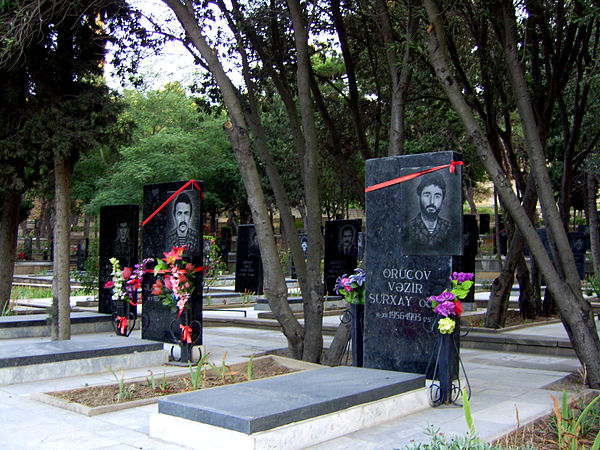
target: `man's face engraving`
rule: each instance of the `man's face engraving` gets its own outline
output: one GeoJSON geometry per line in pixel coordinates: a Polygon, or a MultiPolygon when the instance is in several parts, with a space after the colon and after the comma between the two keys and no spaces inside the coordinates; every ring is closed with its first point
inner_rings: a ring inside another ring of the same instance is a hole
{"type": "Polygon", "coordinates": [[[348,247],[352,245],[353,237],[353,233],[352,229],[348,228],[346,228],[342,233],[342,240],[344,247],[348,247]]]}
{"type": "Polygon", "coordinates": [[[118,238],[121,243],[127,242],[128,238],[128,224],[125,222],[119,224],[118,231],[118,238]]]}
{"type": "Polygon", "coordinates": [[[191,210],[190,205],[184,202],[180,202],[175,205],[175,213],[174,213],[177,226],[177,233],[181,235],[186,234],[189,226],[190,216],[191,210]]]}
{"type": "Polygon", "coordinates": [[[442,203],[444,195],[442,189],[436,185],[432,184],[424,187],[420,196],[420,207],[423,217],[428,220],[435,220],[439,213],[442,203]]]}

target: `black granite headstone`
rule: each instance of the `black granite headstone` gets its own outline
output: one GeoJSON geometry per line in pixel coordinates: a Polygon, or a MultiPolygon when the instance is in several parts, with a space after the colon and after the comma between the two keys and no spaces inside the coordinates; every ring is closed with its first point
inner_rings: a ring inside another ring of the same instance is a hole
{"type": "MultiPolygon", "coordinates": [[[[118,259],[121,267],[133,267],[138,261],[139,206],[131,204],[117,205],[104,206],[100,208],[99,255],[99,312],[110,314],[114,312],[122,315],[124,310],[122,302],[116,302],[112,300],[112,290],[104,288],[106,282],[112,280],[112,265],[109,260],[114,257],[118,259]]],[[[131,308],[131,312],[136,313],[135,308],[131,308]]]]}
{"type": "MultiPolygon", "coordinates": [[[[453,256],[453,272],[462,272],[473,273],[474,276],[473,281],[475,281],[476,257],[478,253],[478,229],[476,217],[475,215],[463,215],[463,256],[453,256]]],[[[474,302],[475,284],[473,286],[467,295],[461,302],[470,303],[474,302]]]]}
{"type": "Polygon", "coordinates": [[[238,230],[236,256],[235,287],[235,292],[246,293],[252,293],[260,296],[263,292],[263,271],[260,250],[254,224],[248,225],[239,225],[238,230]]]}
{"type": "Polygon", "coordinates": [[[483,235],[484,234],[489,234],[490,232],[490,215],[486,213],[482,213],[480,214],[479,215],[479,233],[483,235]]]}
{"type": "Polygon", "coordinates": [[[580,279],[583,280],[585,273],[585,251],[586,253],[585,234],[578,232],[568,232],[568,238],[575,262],[580,279]]]}
{"type": "Polygon", "coordinates": [[[437,337],[434,327],[435,315],[426,299],[432,295],[437,295],[450,286],[449,276],[452,270],[452,255],[461,255],[463,245],[461,167],[450,163],[461,160],[460,156],[452,151],[375,159],[366,161],[366,228],[369,234],[366,245],[366,289],[364,347],[364,367],[419,373],[425,373],[430,362],[437,337]],[[391,184],[386,182],[399,179],[407,180],[391,184]],[[382,182],[388,186],[376,189],[382,182]]]}
{"type": "MultiPolygon", "coordinates": [[[[144,219],[142,230],[142,258],[164,258],[164,253],[171,251],[175,247],[187,246],[182,256],[184,261],[192,263],[197,269],[203,265],[202,225],[203,209],[203,184],[200,180],[193,183],[182,181],[144,185],[143,209],[144,219]],[[184,190],[180,191],[185,186],[184,190]]],[[[181,332],[177,324],[177,312],[173,312],[168,306],[163,305],[159,297],[152,295],[152,286],[155,281],[154,273],[146,273],[143,280],[142,291],[143,298],[142,307],[142,338],[179,344],[181,332]]],[[[202,344],[202,285],[203,271],[198,271],[196,277],[194,290],[189,301],[190,321],[197,321],[200,325],[199,331],[194,327],[192,337],[196,344],[202,344]]],[[[147,269],[154,269],[151,264],[147,269]]]]}
{"type": "Polygon", "coordinates": [[[361,228],[362,220],[358,219],[356,220],[345,220],[327,221],[325,225],[324,275],[325,285],[325,295],[336,295],[334,290],[337,278],[344,274],[352,274],[357,266],[358,254],[358,234],[361,228]]]}
{"type": "Polygon", "coordinates": [[[26,237],[24,241],[24,251],[25,259],[27,260],[31,260],[32,258],[32,238],[30,237],[26,237]]]}

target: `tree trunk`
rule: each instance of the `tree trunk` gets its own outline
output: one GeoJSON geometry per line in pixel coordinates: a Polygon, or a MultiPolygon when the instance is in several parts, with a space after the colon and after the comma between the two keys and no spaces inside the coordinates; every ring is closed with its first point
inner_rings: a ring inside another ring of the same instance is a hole
{"type": "Polygon", "coordinates": [[[537,317],[536,307],[534,293],[529,271],[524,257],[521,253],[517,265],[517,279],[519,283],[519,305],[522,318],[531,320],[537,317]]]}
{"type": "Polygon", "coordinates": [[[589,167],[586,175],[587,199],[587,207],[586,209],[590,234],[590,243],[593,265],[594,276],[600,276],[600,247],[599,226],[598,215],[596,205],[596,178],[592,167],[589,167]]]}
{"type": "Polygon", "coordinates": [[[0,313],[6,309],[9,304],[12,285],[17,247],[18,226],[19,212],[22,199],[22,195],[18,192],[9,190],[5,192],[3,202],[2,216],[0,220],[0,313]]]}
{"type": "Polygon", "coordinates": [[[323,301],[323,290],[320,267],[322,251],[321,218],[321,210],[319,186],[319,176],[317,146],[317,134],[314,119],[313,101],[311,95],[311,66],[308,43],[308,34],[299,0],[287,0],[293,26],[296,46],[298,95],[301,113],[306,152],[303,167],[304,186],[307,215],[306,227],[309,245],[307,259],[307,281],[309,292],[308,298],[304,298],[305,335],[303,360],[316,362],[320,361],[323,344],[322,333],[323,301]]]}
{"type": "Polygon", "coordinates": [[[217,56],[217,51],[210,48],[195,17],[191,4],[184,5],[178,0],[163,0],[165,4],[171,8],[185,30],[190,41],[202,56],[218,85],[231,119],[223,127],[231,143],[248,197],[248,203],[256,229],[264,271],[264,290],[270,307],[281,326],[288,342],[288,346],[293,357],[300,358],[303,350],[303,330],[292,312],[287,299],[287,287],[281,266],[267,207],[258,172],[253,157],[250,139],[239,99],[217,56]]]}
{"type": "Polygon", "coordinates": [[[54,159],[55,185],[55,204],[56,218],[54,230],[54,258],[53,265],[55,286],[53,284],[53,300],[57,306],[56,323],[56,339],[61,340],[67,340],[71,338],[70,319],[70,254],[69,250],[70,234],[71,196],[72,161],[67,157],[60,155],[57,150],[54,159]]]}
{"type": "Polygon", "coordinates": [[[524,237],[557,304],[568,335],[580,360],[586,366],[590,387],[600,387],[600,344],[590,303],[583,298],[573,257],[556,207],[539,136],[527,88],[518,57],[514,35],[514,12],[512,3],[503,3],[502,16],[506,30],[506,42],[503,43],[507,66],[518,107],[526,143],[526,148],[540,201],[545,222],[556,239],[560,258],[555,262],[563,267],[566,279],[561,279],[547,253],[536,231],[494,157],[491,148],[463,96],[450,70],[445,54],[443,25],[437,4],[432,0],[423,0],[433,27],[428,40],[428,50],[437,76],[451,103],[464,125],[469,138],[502,199],[503,204],[512,216],[524,237]]]}

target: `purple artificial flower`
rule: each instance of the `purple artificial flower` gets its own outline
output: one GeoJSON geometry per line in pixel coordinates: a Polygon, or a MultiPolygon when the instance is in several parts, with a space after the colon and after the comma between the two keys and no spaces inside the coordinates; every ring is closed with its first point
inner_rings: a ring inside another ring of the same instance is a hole
{"type": "Polygon", "coordinates": [[[344,290],[349,291],[348,289],[350,286],[350,281],[346,274],[345,274],[336,279],[336,284],[334,288],[336,294],[340,295],[340,290],[344,290]]]}
{"type": "Polygon", "coordinates": [[[362,286],[365,281],[366,277],[364,270],[357,268],[352,276],[349,277],[350,281],[355,283],[359,286],[362,286]]]}
{"type": "Polygon", "coordinates": [[[466,281],[470,281],[473,280],[473,273],[458,272],[454,272],[451,278],[449,278],[453,281],[455,281],[459,284],[460,284],[466,281]]]}
{"type": "Polygon", "coordinates": [[[455,294],[449,291],[445,291],[440,294],[440,295],[436,297],[436,300],[441,303],[441,302],[448,301],[454,301],[455,299],[455,294]]]}
{"type": "Polygon", "coordinates": [[[446,317],[451,314],[455,314],[455,302],[451,301],[442,301],[435,307],[434,312],[443,316],[446,317]]]}

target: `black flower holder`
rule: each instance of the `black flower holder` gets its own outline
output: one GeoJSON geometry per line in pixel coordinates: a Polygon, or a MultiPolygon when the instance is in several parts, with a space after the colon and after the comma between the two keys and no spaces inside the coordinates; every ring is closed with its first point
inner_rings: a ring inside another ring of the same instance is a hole
{"type": "Polygon", "coordinates": [[[131,309],[132,306],[136,308],[139,303],[137,300],[137,295],[146,266],[150,259],[146,259],[140,264],[136,264],[133,269],[129,267],[125,267],[121,269],[119,260],[113,257],[110,261],[112,265],[112,279],[105,284],[104,288],[113,290],[112,300],[116,302],[122,302],[123,305],[121,314],[118,310],[112,313],[112,325],[116,335],[128,337],[132,333],[135,328],[137,316],[131,309]]]}
{"type": "Polygon", "coordinates": [[[460,354],[457,343],[460,334],[458,324],[462,311],[462,305],[459,299],[464,299],[473,285],[473,273],[454,273],[451,279],[453,286],[451,290],[447,290],[438,296],[433,296],[428,299],[437,316],[432,328],[429,332],[437,332],[437,339],[426,371],[428,375],[435,356],[435,361],[431,377],[432,381],[429,387],[431,404],[435,407],[445,404],[456,404],[462,394],[460,371],[461,369],[466,383],[467,399],[471,398],[471,388],[460,354]]]}
{"type": "Polygon", "coordinates": [[[344,318],[344,324],[351,320],[351,330],[346,347],[347,348],[351,339],[352,343],[352,365],[356,367],[363,367],[363,345],[364,323],[365,287],[366,276],[364,271],[360,268],[356,268],[353,274],[349,276],[345,274],[339,277],[336,281],[335,291],[338,295],[342,295],[345,301],[349,303],[350,309],[350,315],[344,318]]]}
{"type": "Polygon", "coordinates": [[[173,247],[172,251],[165,254],[165,258],[158,260],[153,273],[157,278],[152,288],[152,293],[162,298],[163,305],[168,306],[174,311],[178,311],[177,318],[173,319],[169,327],[169,331],[174,341],[178,341],[180,348],[179,358],[174,355],[175,346],[171,348],[171,359],[176,362],[187,363],[194,363],[193,352],[193,347],[201,339],[202,324],[196,320],[190,320],[189,300],[195,288],[195,275],[203,268],[196,268],[193,264],[183,261],[181,256],[185,249],[184,247],[173,247]]]}

